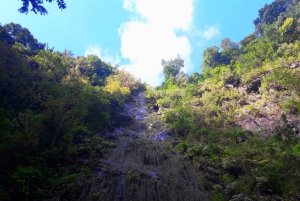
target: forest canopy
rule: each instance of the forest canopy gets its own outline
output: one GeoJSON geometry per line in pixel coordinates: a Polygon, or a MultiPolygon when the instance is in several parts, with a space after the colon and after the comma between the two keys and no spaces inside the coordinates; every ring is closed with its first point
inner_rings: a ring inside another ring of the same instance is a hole
{"type": "MultiPolygon", "coordinates": [[[[102,140],[105,131],[121,125],[126,124],[120,112],[124,106],[124,102],[131,99],[131,95],[144,88],[143,84],[127,72],[120,70],[108,63],[103,61],[95,55],[81,56],[74,57],[72,51],[66,50],[61,52],[46,48],[44,43],[40,43],[27,29],[18,24],[11,23],[0,26],[0,92],[0,152],[0,170],[6,170],[0,173],[0,200],[5,200],[9,198],[13,200],[30,200],[34,197],[39,197],[34,193],[42,186],[48,185],[53,186],[58,172],[67,167],[75,165],[74,161],[78,153],[78,142],[82,142],[82,138],[98,136],[98,145],[109,142],[102,140]],[[52,181],[43,179],[52,177],[52,181]]],[[[100,148],[92,152],[102,153],[106,148],[100,148]]]]}

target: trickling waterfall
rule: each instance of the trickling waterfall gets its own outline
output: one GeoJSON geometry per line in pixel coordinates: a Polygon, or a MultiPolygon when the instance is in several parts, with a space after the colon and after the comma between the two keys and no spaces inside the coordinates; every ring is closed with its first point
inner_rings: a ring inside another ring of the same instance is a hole
{"type": "Polygon", "coordinates": [[[121,170],[121,175],[119,184],[116,190],[115,199],[113,200],[118,201],[123,201],[123,197],[125,184],[125,172],[124,167],[126,159],[126,149],[127,143],[126,140],[123,144],[120,155],[121,155],[121,162],[120,166],[121,168],[120,172],[121,170]]]}
{"type": "Polygon", "coordinates": [[[149,114],[145,107],[144,95],[141,91],[136,98],[136,102],[132,104],[126,104],[124,108],[123,114],[134,118],[131,124],[123,128],[117,128],[114,132],[115,139],[118,143],[117,147],[109,152],[107,156],[107,160],[101,160],[102,165],[101,172],[96,179],[91,181],[91,189],[88,194],[84,194],[81,200],[102,200],[125,201],[138,201],[142,200],[149,201],[164,200],[199,201],[208,201],[209,197],[204,188],[202,179],[192,165],[181,156],[166,149],[163,143],[156,143],[167,140],[167,133],[168,129],[158,131],[155,139],[149,139],[144,135],[147,128],[145,125],[149,114]]]}

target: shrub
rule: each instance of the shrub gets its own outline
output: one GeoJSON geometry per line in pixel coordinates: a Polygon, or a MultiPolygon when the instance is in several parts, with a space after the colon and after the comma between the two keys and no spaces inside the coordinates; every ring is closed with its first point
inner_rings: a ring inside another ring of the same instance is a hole
{"type": "Polygon", "coordinates": [[[188,148],[188,144],[185,142],[181,142],[174,147],[175,149],[176,150],[177,150],[181,153],[185,153],[186,152],[188,148]]]}

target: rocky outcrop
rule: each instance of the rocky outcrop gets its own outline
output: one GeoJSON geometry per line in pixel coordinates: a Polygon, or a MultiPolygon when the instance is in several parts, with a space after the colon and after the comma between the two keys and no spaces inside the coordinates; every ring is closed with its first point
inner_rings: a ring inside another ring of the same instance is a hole
{"type": "Polygon", "coordinates": [[[296,62],[291,64],[287,67],[290,69],[300,68],[300,62],[296,62]]]}
{"type": "MultiPolygon", "coordinates": [[[[235,123],[245,130],[249,130],[253,132],[257,132],[262,131],[260,135],[259,136],[263,138],[268,137],[274,134],[274,130],[276,126],[283,126],[281,122],[280,124],[281,115],[283,113],[279,113],[276,115],[272,115],[264,117],[255,117],[249,116],[235,123]]],[[[292,131],[296,134],[299,134],[300,128],[300,122],[298,119],[295,115],[287,115],[288,117],[288,122],[287,122],[290,126],[292,131]]]]}
{"type": "Polygon", "coordinates": [[[272,115],[274,116],[260,117],[250,117],[252,116],[247,117],[242,120],[237,122],[237,124],[241,126],[243,129],[253,131],[259,131],[264,130],[264,131],[268,130],[272,131],[271,130],[275,128],[275,127],[278,123],[278,121],[280,118],[280,113],[278,116],[272,115]]]}
{"type": "Polygon", "coordinates": [[[261,85],[262,77],[259,77],[253,80],[248,84],[246,89],[247,93],[252,93],[250,92],[258,93],[259,91],[259,89],[261,85]]]}
{"type": "Polygon", "coordinates": [[[226,88],[230,88],[239,87],[240,83],[241,85],[241,80],[238,78],[236,78],[232,76],[230,77],[229,77],[225,80],[225,84],[224,82],[226,88]]]}

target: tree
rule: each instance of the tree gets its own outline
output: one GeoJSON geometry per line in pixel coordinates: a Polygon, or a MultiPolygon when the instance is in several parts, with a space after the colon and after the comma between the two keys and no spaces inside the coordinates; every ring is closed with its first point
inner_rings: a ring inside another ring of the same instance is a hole
{"type": "Polygon", "coordinates": [[[197,82],[201,79],[202,75],[197,72],[194,72],[190,77],[189,75],[188,82],[191,83],[199,83],[197,82]]]}
{"type": "Polygon", "coordinates": [[[232,42],[230,38],[227,37],[222,40],[220,45],[222,49],[221,56],[220,61],[221,59],[221,63],[225,64],[229,64],[231,61],[231,60],[236,58],[238,54],[239,50],[239,45],[237,43],[233,42],[232,42]]]}
{"type": "MultiPolygon", "coordinates": [[[[278,29],[277,27],[281,22],[282,21],[278,20],[276,24],[275,23],[268,25],[269,24],[265,24],[263,27],[263,34],[264,38],[268,40],[273,42],[277,42],[279,37],[279,35],[277,29],[278,29]]],[[[280,19],[281,16],[279,16],[278,19],[280,19]]]]}
{"type": "Polygon", "coordinates": [[[121,85],[121,87],[126,87],[130,89],[130,91],[138,90],[139,86],[139,82],[137,82],[135,78],[128,72],[124,70],[116,70],[117,74],[113,76],[116,78],[116,79],[120,81],[121,85]]]}
{"type": "MultiPolygon", "coordinates": [[[[40,13],[42,15],[48,14],[48,11],[42,6],[43,2],[43,0],[20,0],[23,2],[23,6],[19,9],[19,12],[22,13],[28,14],[28,8],[30,3],[32,7],[30,11],[33,11],[35,14],[40,13]]],[[[65,4],[64,0],[56,0],[58,5],[59,9],[65,9],[66,7],[66,2],[65,4]]],[[[46,2],[52,3],[53,0],[46,0],[46,2]]]]}
{"type": "Polygon", "coordinates": [[[185,72],[180,71],[178,75],[176,80],[177,86],[181,86],[182,87],[186,86],[189,81],[189,79],[188,74],[184,73],[185,72]]]}
{"type": "Polygon", "coordinates": [[[299,19],[300,17],[300,7],[299,0],[294,0],[293,5],[294,6],[289,7],[285,13],[283,13],[283,16],[284,18],[291,17],[295,19],[299,19]]]}
{"type": "Polygon", "coordinates": [[[176,78],[178,74],[179,73],[181,68],[184,67],[184,60],[179,57],[181,56],[177,55],[177,58],[169,60],[170,61],[164,61],[166,60],[162,59],[161,64],[163,67],[163,71],[165,79],[167,80],[172,76],[176,78]]]}
{"type": "Polygon", "coordinates": [[[297,31],[297,26],[298,22],[294,18],[288,17],[284,22],[283,24],[278,30],[280,34],[281,40],[284,42],[293,42],[293,41],[298,39],[299,33],[298,29],[297,31]]]}
{"type": "Polygon", "coordinates": [[[220,47],[224,50],[225,49],[238,49],[239,47],[240,46],[236,43],[232,42],[230,38],[227,37],[225,38],[221,41],[220,47]]]}
{"type": "Polygon", "coordinates": [[[253,33],[247,36],[239,42],[242,47],[242,48],[247,46],[249,44],[256,39],[256,35],[253,33]]]}
{"type": "Polygon", "coordinates": [[[22,44],[27,48],[31,50],[41,50],[45,48],[45,44],[39,43],[37,40],[31,33],[27,28],[23,28],[20,24],[10,23],[9,24],[5,24],[2,28],[3,31],[0,31],[1,34],[1,32],[6,35],[5,36],[4,40],[9,44],[13,44],[15,42],[21,43],[22,44]]]}
{"type": "Polygon", "coordinates": [[[89,55],[86,57],[86,61],[89,67],[94,69],[94,73],[100,78],[104,80],[107,77],[113,73],[111,65],[102,61],[101,60],[98,56],[94,55],[89,55]]]}
{"type": "Polygon", "coordinates": [[[214,47],[208,47],[205,51],[204,49],[203,56],[203,61],[202,66],[205,67],[213,68],[220,64],[221,54],[219,51],[220,48],[216,46],[212,46],[214,47]]]}
{"type": "Polygon", "coordinates": [[[5,28],[0,24],[0,41],[4,41],[8,44],[10,45],[14,44],[14,41],[10,36],[5,28]]]}
{"type": "Polygon", "coordinates": [[[258,18],[254,20],[255,29],[257,34],[259,35],[263,35],[263,31],[265,23],[266,24],[271,24],[276,21],[277,21],[279,15],[287,10],[292,4],[292,0],[277,0],[272,3],[268,5],[267,3],[263,8],[258,11],[259,12],[259,16],[258,18]]]}

